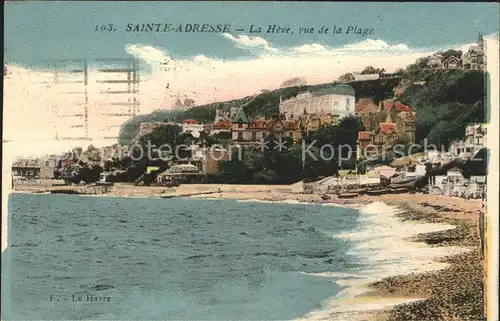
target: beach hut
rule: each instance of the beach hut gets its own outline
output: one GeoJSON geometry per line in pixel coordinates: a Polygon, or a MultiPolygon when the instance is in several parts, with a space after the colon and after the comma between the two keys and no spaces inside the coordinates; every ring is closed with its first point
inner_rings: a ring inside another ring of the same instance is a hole
{"type": "Polygon", "coordinates": [[[202,179],[202,174],[197,165],[189,164],[176,164],[171,167],[167,170],[157,176],[157,183],[161,184],[173,182],[180,182],[187,183],[199,181],[202,179]]]}
{"type": "Polygon", "coordinates": [[[460,183],[460,182],[464,182],[464,177],[462,169],[461,169],[457,167],[453,167],[447,171],[447,177],[451,180],[449,181],[460,183]]]}
{"type": "Polygon", "coordinates": [[[392,167],[383,165],[384,166],[379,166],[374,169],[374,170],[379,176],[387,178],[391,178],[396,172],[396,169],[392,167]]]}
{"type": "Polygon", "coordinates": [[[404,167],[403,172],[403,176],[406,177],[413,177],[415,178],[422,177],[426,175],[426,165],[422,164],[417,164],[413,165],[408,165],[404,167]]]}

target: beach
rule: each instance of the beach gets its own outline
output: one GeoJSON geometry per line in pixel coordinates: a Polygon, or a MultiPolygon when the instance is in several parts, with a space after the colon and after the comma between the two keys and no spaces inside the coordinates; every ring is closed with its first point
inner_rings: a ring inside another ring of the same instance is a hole
{"type": "Polygon", "coordinates": [[[440,232],[421,234],[412,241],[419,242],[424,242],[431,247],[454,246],[469,248],[470,252],[452,254],[438,261],[450,265],[442,270],[418,274],[413,274],[388,278],[371,285],[375,293],[384,297],[423,297],[427,299],[397,306],[392,309],[379,314],[385,320],[483,320],[483,265],[478,226],[481,205],[480,201],[475,201],[431,195],[406,195],[399,197],[388,195],[380,197],[385,203],[397,205],[406,211],[400,215],[403,220],[421,221],[453,225],[457,228],[440,232]]]}
{"type": "MultiPolygon", "coordinates": [[[[398,274],[396,269],[395,275],[370,283],[366,292],[356,299],[357,301],[368,300],[375,302],[389,301],[386,307],[382,304],[369,313],[358,317],[362,320],[483,320],[483,263],[478,226],[481,204],[481,200],[468,200],[435,195],[406,193],[371,196],[364,195],[349,199],[338,199],[335,195],[331,195],[331,199],[324,200],[321,195],[301,193],[301,184],[285,186],[235,185],[196,185],[192,184],[175,188],[155,187],[115,186],[106,196],[153,197],[178,197],[216,199],[232,199],[244,201],[332,204],[354,207],[379,202],[404,210],[396,215],[400,221],[412,223],[428,223],[450,225],[456,228],[427,233],[421,233],[408,239],[409,242],[422,243],[431,248],[451,247],[449,249],[466,249],[467,251],[451,251],[446,255],[429,264],[434,264],[435,268],[422,272],[398,274]]],[[[320,318],[329,319],[327,315],[320,318]]]]}

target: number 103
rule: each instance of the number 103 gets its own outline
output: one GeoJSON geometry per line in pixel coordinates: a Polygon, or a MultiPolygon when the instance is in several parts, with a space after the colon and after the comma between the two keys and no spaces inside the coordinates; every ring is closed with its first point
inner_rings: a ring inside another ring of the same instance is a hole
{"type": "Polygon", "coordinates": [[[107,25],[96,25],[95,30],[96,31],[107,31],[111,32],[112,31],[116,31],[116,30],[113,25],[114,24],[109,24],[107,25]]]}

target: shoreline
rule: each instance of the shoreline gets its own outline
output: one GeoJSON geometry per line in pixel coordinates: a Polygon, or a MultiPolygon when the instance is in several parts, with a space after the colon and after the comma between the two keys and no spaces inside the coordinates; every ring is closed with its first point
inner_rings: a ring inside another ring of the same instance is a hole
{"type": "Polygon", "coordinates": [[[320,195],[308,194],[249,193],[223,192],[216,194],[195,196],[190,198],[251,200],[269,202],[296,203],[360,207],[374,202],[381,202],[403,210],[395,216],[403,222],[422,223],[432,223],[442,225],[451,225],[455,228],[420,233],[405,240],[411,243],[421,243],[430,248],[437,248],[450,247],[450,252],[443,256],[429,261],[430,268],[408,274],[398,274],[370,283],[367,288],[367,292],[350,300],[354,303],[370,303],[380,306],[386,305],[388,307],[358,314],[362,320],[384,321],[431,320],[482,320],[484,311],[483,296],[483,276],[484,270],[478,226],[481,201],[425,194],[390,194],[374,196],[360,196],[350,199],[339,199],[323,200],[320,195]]]}
{"type": "MultiPolygon", "coordinates": [[[[223,188],[213,185],[206,189],[171,190],[167,193],[150,193],[151,189],[145,193],[109,193],[93,196],[116,197],[132,197],[210,199],[228,199],[244,201],[297,204],[315,204],[322,205],[358,207],[375,202],[382,202],[388,205],[400,208],[402,212],[395,215],[403,222],[447,224],[456,228],[433,232],[425,232],[408,238],[409,243],[423,243],[432,249],[447,246],[469,249],[469,251],[457,253],[452,251],[445,256],[428,262],[435,267],[428,271],[418,271],[414,273],[390,276],[368,284],[364,293],[349,300],[355,303],[366,302],[378,306],[359,315],[360,320],[380,321],[431,320],[482,320],[483,312],[483,262],[478,231],[478,225],[481,201],[477,200],[470,200],[425,194],[390,194],[374,196],[360,196],[350,199],[340,199],[333,197],[329,200],[322,200],[321,195],[292,192],[293,188],[284,191],[282,186],[277,188],[264,186],[227,185],[223,188]]],[[[136,192],[144,187],[132,187],[136,192]]],[[[29,193],[33,191],[12,191],[14,192],[29,193]]]]}
{"type": "Polygon", "coordinates": [[[416,320],[483,320],[484,307],[483,300],[483,277],[484,269],[478,229],[479,215],[481,208],[481,202],[431,195],[434,197],[404,195],[406,197],[396,197],[388,195],[380,198],[384,203],[400,207],[404,211],[397,215],[404,221],[449,224],[456,227],[452,229],[418,234],[408,240],[412,242],[421,242],[432,248],[439,248],[451,246],[468,250],[457,252],[452,251],[444,257],[436,259],[433,263],[444,264],[443,268],[432,271],[393,276],[373,283],[368,286],[372,290],[366,295],[374,295],[384,297],[408,298],[421,297],[426,299],[402,304],[374,313],[373,317],[377,320],[397,321],[416,320]]]}

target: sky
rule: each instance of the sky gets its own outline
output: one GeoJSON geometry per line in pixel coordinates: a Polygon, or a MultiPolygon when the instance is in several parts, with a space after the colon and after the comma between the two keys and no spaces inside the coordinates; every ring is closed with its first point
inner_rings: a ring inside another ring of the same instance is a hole
{"type": "MultiPolygon", "coordinates": [[[[372,40],[380,39],[390,44],[404,44],[413,49],[428,48],[474,42],[479,32],[488,34],[498,31],[498,5],[482,3],[372,3],[365,2],[355,3],[245,2],[116,2],[79,1],[75,2],[6,2],[5,7],[5,55],[8,61],[23,63],[32,63],[38,59],[54,58],[97,57],[126,56],[124,49],[127,44],[146,44],[167,50],[177,57],[189,57],[202,54],[208,57],[227,59],[250,57],[245,50],[235,47],[225,39],[216,34],[139,34],[121,32],[127,23],[219,23],[245,27],[251,24],[266,26],[270,24],[301,27],[342,26],[350,25],[375,29],[372,40]],[[113,23],[118,29],[116,33],[94,32],[95,25],[113,23]]],[[[315,43],[336,47],[365,40],[365,37],[356,35],[346,36],[330,35],[295,35],[286,37],[279,35],[267,35],[266,40],[278,47],[289,47],[315,43]]]]}
{"type": "MultiPolygon", "coordinates": [[[[49,83],[54,76],[46,60],[65,59],[127,58],[132,57],[139,59],[141,69],[140,102],[141,113],[147,113],[157,109],[169,109],[177,96],[193,98],[198,105],[243,97],[257,93],[264,89],[276,89],[285,80],[295,77],[304,77],[309,84],[331,82],[345,72],[359,71],[369,65],[390,71],[407,66],[418,58],[440,50],[452,48],[465,50],[477,41],[478,34],[491,35],[499,31],[499,8],[497,4],[475,3],[360,3],[237,2],[41,2],[5,2],[4,54],[9,73],[4,84],[4,139],[22,142],[23,146],[28,146],[28,142],[53,140],[55,136],[81,136],[81,129],[68,128],[68,119],[60,119],[61,110],[81,111],[81,96],[70,97],[61,95],[62,91],[80,90],[81,85],[55,86],[49,83]],[[211,24],[230,24],[232,29],[229,33],[138,33],[125,31],[128,23],[211,24]],[[292,28],[295,34],[249,34],[249,25],[261,26],[265,31],[270,24],[292,28]],[[343,29],[343,34],[299,34],[297,29],[314,27],[316,31],[323,26],[343,29]],[[344,33],[348,26],[373,29],[373,33],[365,36],[344,33]],[[96,25],[113,24],[115,32],[95,31],[96,25]],[[235,28],[244,28],[244,32],[236,32],[235,28]],[[169,60],[168,67],[161,64],[169,60]]],[[[98,64],[90,65],[89,92],[91,137],[117,135],[118,127],[126,119],[103,117],[104,113],[113,109],[109,96],[102,95],[97,80],[107,77],[97,73],[98,64]]]]}

